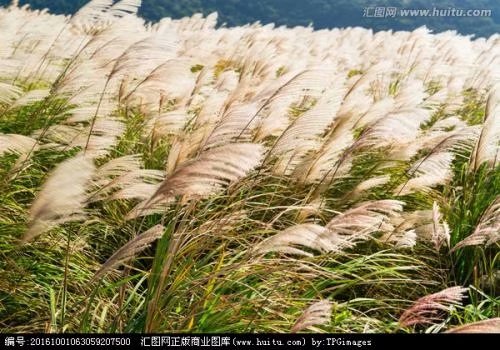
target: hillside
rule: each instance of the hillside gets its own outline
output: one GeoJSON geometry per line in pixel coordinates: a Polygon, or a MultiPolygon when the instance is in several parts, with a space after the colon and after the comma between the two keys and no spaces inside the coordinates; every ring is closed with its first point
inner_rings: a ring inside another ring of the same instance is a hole
{"type": "MultiPolygon", "coordinates": [[[[156,21],[164,17],[181,18],[199,12],[205,15],[215,11],[219,12],[219,24],[225,23],[230,26],[241,25],[258,21],[262,23],[273,23],[290,26],[302,25],[306,26],[312,23],[316,29],[339,27],[360,26],[377,30],[411,30],[424,25],[437,32],[448,30],[456,30],[463,34],[475,34],[479,36],[489,36],[500,31],[500,2],[493,0],[447,0],[443,1],[425,0],[381,0],[376,2],[365,0],[313,0],[307,1],[285,0],[254,0],[250,1],[242,0],[184,0],[180,1],[160,0],[144,0],[139,14],[148,20],[156,21]],[[461,9],[487,9],[492,11],[492,17],[405,17],[367,18],[363,17],[363,8],[394,6],[398,8],[415,9],[423,9],[436,7],[440,9],[454,8],[461,9]]],[[[29,3],[34,9],[48,8],[55,13],[73,13],[88,0],[21,0],[20,4],[29,3]]],[[[0,5],[9,3],[9,0],[0,0],[0,5]]]]}

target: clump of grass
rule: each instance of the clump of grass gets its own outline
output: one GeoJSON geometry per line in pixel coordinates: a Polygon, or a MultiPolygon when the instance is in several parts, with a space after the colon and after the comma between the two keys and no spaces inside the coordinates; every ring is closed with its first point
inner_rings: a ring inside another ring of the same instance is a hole
{"type": "Polygon", "coordinates": [[[499,218],[483,219],[500,195],[497,124],[498,95],[487,75],[466,67],[482,66],[493,50],[488,40],[472,51],[466,65],[448,49],[448,41],[465,41],[465,47],[476,47],[469,37],[447,38],[420,32],[381,35],[395,44],[374,48],[363,41],[345,52],[359,57],[351,62],[341,51],[364,32],[348,29],[332,33],[254,26],[214,29],[209,19],[199,18],[169,23],[180,37],[155,35],[156,28],[122,18],[119,26],[131,26],[125,36],[114,29],[124,13],[135,14],[135,5],[120,10],[92,0],[86,9],[69,20],[44,13],[0,9],[0,23],[7,17],[19,35],[8,37],[0,55],[0,107],[0,324],[5,331],[74,332],[435,332],[486,320],[498,317],[498,240],[493,239],[499,218]],[[81,160],[89,167],[73,185],[79,187],[77,208],[68,213],[60,205],[57,186],[70,188],[77,167],[58,173],[81,160]],[[490,244],[460,245],[480,227],[492,237],[490,244]],[[431,60],[411,61],[427,53],[430,44],[445,51],[431,60]],[[456,65],[465,71],[463,76],[434,67],[456,65]],[[296,42],[311,42],[311,50],[296,51],[296,42]],[[34,230],[34,219],[50,224],[34,230]],[[37,64],[19,65],[28,58],[37,64]],[[44,94],[27,94],[40,88],[44,94]]]}

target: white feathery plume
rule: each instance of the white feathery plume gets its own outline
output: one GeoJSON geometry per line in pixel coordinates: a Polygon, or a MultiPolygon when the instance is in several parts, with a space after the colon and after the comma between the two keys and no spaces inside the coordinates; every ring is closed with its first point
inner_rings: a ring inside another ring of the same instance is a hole
{"type": "MultiPolygon", "coordinates": [[[[142,105],[143,108],[147,108],[153,112],[157,112],[159,107],[161,108],[164,101],[175,101],[176,105],[181,106],[188,100],[195,88],[195,76],[190,70],[192,64],[191,60],[173,59],[168,60],[153,68],[145,78],[140,78],[139,82],[135,84],[129,83],[125,85],[131,85],[129,92],[124,86],[121,100],[133,105],[142,105]]],[[[136,76],[140,76],[137,72],[136,76]]]]}
{"type": "Polygon", "coordinates": [[[234,91],[237,87],[239,83],[239,74],[233,71],[226,71],[222,73],[221,73],[218,78],[215,87],[218,91],[224,92],[229,92],[234,91]]]}
{"type": "Polygon", "coordinates": [[[412,248],[415,246],[417,239],[417,235],[416,230],[410,229],[408,230],[395,230],[392,232],[388,232],[383,235],[380,239],[381,242],[391,244],[396,248],[401,249],[412,248]]]}
{"type": "Polygon", "coordinates": [[[129,15],[135,15],[140,7],[141,6],[142,0],[121,0],[114,4],[110,9],[110,13],[114,16],[121,17],[129,15]]]}
{"type": "Polygon", "coordinates": [[[420,105],[428,95],[425,91],[424,83],[420,80],[406,80],[404,84],[400,88],[397,94],[395,99],[396,105],[402,108],[416,107],[420,105]]]}
{"type": "Polygon", "coordinates": [[[116,251],[100,268],[95,274],[92,279],[94,281],[100,278],[113,269],[125,263],[129,260],[133,258],[139,253],[150,246],[154,241],[158,239],[163,235],[165,228],[161,225],[157,225],[140,234],[132,239],[116,251]]]}
{"type": "Polygon", "coordinates": [[[171,135],[177,135],[184,127],[189,120],[190,116],[185,110],[181,109],[173,111],[159,114],[159,115],[150,117],[147,121],[144,130],[144,135],[151,135],[152,139],[155,141],[160,138],[171,135]]]}
{"type": "MultiPolygon", "coordinates": [[[[332,68],[315,68],[305,70],[298,73],[292,72],[285,75],[279,79],[281,85],[277,87],[273,85],[271,89],[263,91],[262,93],[255,97],[255,101],[262,101],[258,110],[250,119],[249,125],[267,106],[271,111],[274,109],[273,105],[277,105],[281,107],[288,107],[292,101],[302,96],[310,96],[317,97],[322,94],[325,89],[330,85],[335,72],[332,68]]],[[[271,116],[263,117],[261,123],[265,123],[272,120],[271,116]]]]}
{"type": "Polygon", "coordinates": [[[92,202],[110,199],[146,199],[151,197],[158,188],[161,181],[164,180],[164,172],[160,170],[150,169],[141,169],[142,162],[139,155],[128,155],[113,159],[103,165],[97,169],[93,181],[93,192],[90,199],[92,202]]]}
{"type": "Polygon", "coordinates": [[[393,146],[397,147],[401,144],[404,144],[416,139],[419,134],[421,125],[425,122],[430,119],[430,113],[426,110],[418,108],[411,109],[406,109],[391,113],[384,118],[382,118],[375,122],[362,137],[361,145],[369,147],[378,147],[393,146]]]}
{"type": "Polygon", "coordinates": [[[332,252],[339,253],[346,249],[354,247],[358,243],[370,239],[372,234],[379,232],[392,232],[393,227],[389,222],[390,217],[397,216],[402,209],[403,203],[399,201],[389,200],[381,200],[363,203],[333,218],[325,227],[315,224],[308,223],[293,226],[266,239],[256,246],[255,251],[260,254],[270,252],[280,252],[284,253],[308,256],[314,255],[306,250],[312,250],[324,253],[332,252]]]}
{"type": "Polygon", "coordinates": [[[132,155],[128,155],[112,159],[108,161],[99,167],[96,171],[95,179],[95,183],[100,185],[104,183],[109,183],[110,179],[119,176],[126,174],[131,171],[135,171],[141,168],[141,154],[134,154],[132,155]]]}
{"type": "Polygon", "coordinates": [[[379,100],[372,104],[366,113],[364,113],[354,125],[354,127],[363,127],[371,124],[384,117],[394,111],[395,107],[395,103],[394,98],[390,97],[386,97],[386,98],[379,100]]]}
{"type": "Polygon", "coordinates": [[[416,234],[416,238],[430,243],[437,247],[437,243],[442,245],[448,242],[449,228],[446,222],[441,219],[441,214],[433,208],[435,210],[419,210],[411,212],[406,212],[402,214],[400,218],[396,218],[390,222],[395,226],[395,232],[401,232],[409,230],[413,230],[416,234]]]}
{"type": "Polygon", "coordinates": [[[335,81],[339,84],[336,89],[323,95],[317,103],[310,109],[295,119],[285,131],[280,136],[270,151],[272,156],[278,156],[278,161],[274,169],[279,173],[288,173],[293,171],[295,165],[309,152],[316,149],[320,144],[320,137],[333,122],[340,106],[345,92],[341,79],[335,81]]]}
{"type": "Polygon", "coordinates": [[[259,142],[261,142],[269,137],[279,137],[290,123],[289,112],[289,108],[294,100],[290,97],[288,100],[282,99],[270,103],[268,107],[264,108],[260,114],[255,116],[252,120],[257,120],[258,124],[255,131],[255,135],[254,139],[259,142]]]}
{"type": "Polygon", "coordinates": [[[145,199],[151,196],[159,186],[161,181],[164,180],[165,176],[163,171],[154,169],[138,169],[136,170],[131,170],[124,174],[115,178],[97,190],[95,200],[102,200],[106,198],[115,199],[129,199],[134,198],[145,199]]]}
{"type": "Polygon", "coordinates": [[[310,305],[302,314],[297,320],[291,329],[291,333],[295,333],[313,326],[326,324],[330,321],[331,317],[332,311],[333,306],[331,302],[327,300],[321,300],[310,305]]]}
{"type": "Polygon", "coordinates": [[[438,218],[437,220],[438,224],[433,223],[436,218],[436,213],[431,210],[418,210],[411,212],[404,212],[399,216],[392,217],[390,221],[391,225],[394,227],[394,231],[386,233],[381,237],[381,241],[384,242],[393,244],[397,247],[409,247],[414,246],[417,240],[421,240],[429,242],[435,245],[435,236],[436,238],[435,230],[438,230],[439,238],[447,241],[448,226],[438,218]]]}
{"type": "Polygon", "coordinates": [[[481,164],[487,163],[494,168],[499,164],[500,140],[500,105],[497,101],[491,102],[491,99],[495,98],[495,94],[491,94],[488,100],[484,123],[473,154],[473,159],[474,169],[478,169],[481,164]],[[495,103],[495,107],[492,107],[493,103],[495,103]]]}
{"type": "Polygon", "coordinates": [[[114,146],[116,142],[125,130],[124,124],[119,120],[108,118],[109,119],[99,118],[91,126],[71,125],[57,124],[50,127],[45,131],[36,131],[33,136],[39,136],[43,135],[44,139],[61,144],[61,148],[72,147],[80,147],[86,150],[86,155],[90,157],[98,157],[107,154],[112,146],[114,146]]]}
{"type": "Polygon", "coordinates": [[[439,152],[420,159],[415,163],[409,171],[411,178],[407,181],[399,186],[394,191],[394,193],[399,196],[407,195],[416,191],[428,190],[433,186],[444,184],[452,178],[451,166],[454,156],[451,152],[439,152]]]}
{"type": "Polygon", "coordinates": [[[471,130],[475,128],[468,128],[466,123],[458,117],[456,116],[450,116],[452,117],[447,117],[443,119],[438,120],[437,122],[433,124],[430,130],[433,131],[445,131],[450,129],[455,130],[463,130],[464,133],[469,130],[472,132],[476,133],[476,131],[471,130]]]}
{"type": "Polygon", "coordinates": [[[27,242],[51,228],[57,225],[71,221],[80,220],[85,217],[85,205],[88,198],[88,189],[95,171],[95,167],[91,158],[80,156],[76,156],[65,161],[57,166],[48,177],[31,206],[30,211],[30,218],[29,229],[22,238],[22,242],[27,242]]]}
{"type": "Polygon", "coordinates": [[[499,195],[484,212],[480,220],[473,233],[454,246],[452,251],[468,246],[485,245],[486,247],[494,244],[500,241],[500,197],[499,195]]]}
{"type": "Polygon", "coordinates": [[[256,104],[237,104],[228,107],[215,127],[208,137],[206,141],[204,141],[202,149],[204,150],[226,144],[237,140],[241,142],[250,142],[251,132],[254,127],[257,120],[253,118],[257,110],[256,104]]]}
{"type": "Polygon", "coordinates": [[[0,82],[0,104],[10,104],[15,100],[19,98],[22,94],[22,89],[14,85],[2,82],[0,82]]]}
{"type": "Polygon", "coordinates": [[[359,239],[363,240],[372,234],[378,231],[392,231],[393,227],[389,222],[392,217],[397,217],[402,210],[404,203],[396,200],[377,200],[362,203],[351,209],[333,218],[326,226],[330,231],[343,235],[353,237],[355,241],[359,239]]]}
{"type": "Polygon", "coordinates": [[[467,324],[453,328],[452,328],[444,333],[477,333],[481,334],[492,333],[496,333],[496,334],[500,333],[500,318],[496,318],[488,319],[467,324]]]}
{"type": "Polygon", "coordinates": [[[347,118],[356,118],[359,116],[366,114],[369,110],[373,103],[374,97],[370,95],[370,93],[363,89],[359,89],[352,91],[346,95],[344,100],[339,110],[338,115],[347,118]]]}
{"type": "Polygon", "coordinates": [[[106,13],[113,4],[114,0],[91,0],[84,6],[73,15],[72,20],[73,23],[76,24],[84,25],[88,23],[96,23],[100,20],[102,20],[106,13]]]}
{"type": "MultiPolygon", "coordinates": [[[[79,106],[72,109],[66,112],[71,115],[65,119],[64,124],[72,124],[86,122],[90,121],[93,117],[96,112],[96,106],[93,104],[89,105],[83,104],[79,104],[79,106]]],[[[110,115],[115,108],[113,105],[105,103],[100,105],[99,110],[99,114],[102,116],[110,115]]]]}
{"type": "Polygon", "coordinates": [[[439,206],[438,206],[437,202],[434,202],[432,212],[433,223],[432,240],[437,251],[439,251],[442,246],[450,247],[450,230],[448,224],[442,219],[439,206]]]}
{"type": "Polygon", "coordinates": [[[124,185],[126,184],[121,183],[121,189],[113,193],[109,198],[115,200],[122,200],[137,199],[145,201],[153,196],[159,189],[160,183],[135,182],[124,185]]]}
{"type": "Polygon", "coordinates": [[[380,175],[382,176],[373,177],[366,180],[358,184],[353,191],[353,196],[359,195],[361,193],[373,188],[381,186],[385,184],[390,181],[390,176],[388,175],[380,175]]]}
{"type": "MultiPolygon", "coordinates": [[[[155,214],[161,214],[165,212],[165,208],[175,202],[175,199],[171,198],[157,200],[153,203],[151,203],[150,198],[157,192],[159,185],[157,185],[155,190],[148,198],[143,200],[136,205],[124,218],[126,220],[132,220],[137,218],[155,214]]],[[[116,194],[124,197],[122,199],[126,199],[127,194],[125,189],[125,192],[121,195],[119,190],[116,194]]]]}
{"type": "Polygon", "coordinates": [[[228,184],[237,180],[246,175],[247,172],[259,165],[263,152],[263,146],[256,144],[242,143],[240,144],[229,144],[208,150],[202,153],[200,157],[183,166],[167,178],[158,190],[157,196],[162,196],[166,197],[180,195],[209,195],[221,185],[228,184]]]}
{"type": "Polygon", "coordinates": [[[181,166],[165,179],[158,189],[142,209],[148,209],[158,202],[172,199],[178,196],[184,196],[188,198],[197,197],[202,198],[218,192],[224,187],[229,185],[237,181],[243,177],[250,171],[259,165],[262,159],[264,150],[263,145],[247,143],[235,143],[218,147],[202,152],[199,157],[181,166]]]}
{"type": "Polygon", "coordinates": [[[328,231],[324,226],[308,223],[293,226],[284,230],[260,243],[255,248],[257,253],[261,254],[269,252],[279,252],[289,254],[308,256],[313,256],[313,254],[300,247],[309,247],[316,250],[330,252],[328,251],[339,252],[348,247],[343,241],[336,239],[324,239],[323,236],[328,231]]]}
{"type": "Polygon", "coordinates": [[[213,125],[219,120],[222,115],[228,95],[227,93],[212,93],[210,90],[209,94],[203,102],[201,106],[200,110],[197,116],[195,123],[197,127],[208,124],[213,125]]]}
{"type": "Polygon", "coordinates": [[[414,163],[413,167],[409,172],[410,177],[415,175],[415,171],[418,171],[421,166],[428,166],[427,162],[434,162],[437,160],[447,158],[446,153],[451,154],[452,161],[456,155],[463,155],[469,153],[472,149],[479,133],[479,128],[475,126],[468,126],[460,127],[451,131],[447,131],[441,130],[447,126],[461,125],[453,120],[443,120],[433,125],[429,131],[425,132],[414,141],[402,144],[398,147],[390,151],[390,158],[397,160],[408,160],[416,155],[421,149],[430,149],[427,155],[414,163]]]}
{"type": "Polygon", "coordinates": [[[50,94],[50,90],[46,89],[38,89],[36,90],[31,90],[25,93],[12,104],[11,108],[15,108],[25,106],[44,99],[50,94]]]}
{"type": "Polygon", "coordinates": [[[137,77],[143,77],[148,75],[167,61],[175,56],[176,51],[178,47],[176,36],[170,36],[157,34],[153,34],[139,40],[132,44],[116,59],[109,75],[109,79],[113,78],[118,79],[128,76],[137,77]]]}
{"type": "Polygon", "coordinates": [[[479,135],[480,128],[476,126],[467,126],[462,124],[464,123],[451,118],[446,118],[434,124],[431,129],[416,141],[416,145],[421,148],[430,148],[432,153],[447,151],[458,153],[470,152],[473,148],[476,141],[479,135]],[[453,130],[447,131],[442,129],[453,128],[453,130]]]}
{"type": "Polygon", "coordinates": [[[352,133],[349,129],[347,124],[344,123],[334,128],[330,135],[323,141],[323,145],[317,151],[306,156],[295,168],[291,176],[299,182],[308,183],[329,182],[333,179],[342,177],[349,172],[351,165],[351,158],[347,150],[353,144],[354,140],[352,133]]]}
{"type": "Polygon", "coordinates": [[[465,293],[469,290],[469,289],[458,286],[445,289],[439,292],[425,296],[419,299],[409,308],[403,312],[399,319],[399,324],[404,327],[408,327],[420,324],[433,324],[442,320],[451,309],[456,305],[460,305],[465,293]]]}
{"type": "Polygon", "coordinates": [[[13,134],[0,134],[0,155],[9,152],[17,154],[22,154],[27,153],[37,148],[37,140],[23,135],[13,134]]]}
{"type": "Polygon", "coordinates": [[[167,158],[166,169],[167,174],[171,174],[180,166],[186,162],[189,158],[194,157],[199,150],[202,143],[205,137],[210,131],[211,127],[209,126],[202,126],[192,133],[183,132],[176,136],[172,144],[167,158]]]}
{"type": "Polygon", "coordinates": [[[113,4],[115,0],[91,0],[78,11],[75,13],[74,17],[77,17],[81,15],[86,15],[95,14],[99,13],[104,12],[110,8],[113,4]]]}
{"type": "Polygon", "coordinates": [[[371,66],[363,73],[361,75],[352,77],[352,83],[350,88],[348,92],[348,95],[354,91],[358,91],[362,90],[365,86],[375,79],[379,74],[384,74],[385,77],[388,73],[392,71],[394,67],[391,67],[391,61],[387,59],[376,63],[371,66]]]}
{"type": "Polygon", "coordinates": [[[141,4],[141,0],[122,0],[114,4],[114,0],[92,0],[74,14],[71,20],[73,25],[82,29],[87,28],[87,31],[91,33],[95,33],[95,30],[103,30],[111,25],[111,24],[115,19],[130,15],[136,14],[141,4]]]}

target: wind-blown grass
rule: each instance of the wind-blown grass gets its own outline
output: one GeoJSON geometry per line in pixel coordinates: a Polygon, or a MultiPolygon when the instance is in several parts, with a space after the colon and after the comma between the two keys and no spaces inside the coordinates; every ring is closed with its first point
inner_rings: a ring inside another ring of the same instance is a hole
{"type": "Polygon", "coordinates": [[[71,18],[12,6],[0,9],[0,250],[0,324],[3,331],[82,332],[419,332],[498,330],[499,232],[499,130],[498,46],[496,38],[474,40],[451,33],[431,34],[424,30],[374,33],[360,28],[323,31],[255,25],[216,29],[215,15],[147,24],[134,15],[141,1],[93,1],[71,18]]]}

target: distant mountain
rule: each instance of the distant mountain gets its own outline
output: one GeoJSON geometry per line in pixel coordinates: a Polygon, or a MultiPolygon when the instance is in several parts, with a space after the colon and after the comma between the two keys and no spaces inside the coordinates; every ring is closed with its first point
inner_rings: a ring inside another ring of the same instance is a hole
{"type": "MultiPolygon", "coordinates": [[[[197,13],[208,14],[215,11],[219,12],[219,24],[230,26],[241,25],[258,21],[264,24],[273,22],[278,25],[296,26],[300,25],[305,26],[312,24],[316,29],[353,26],[361,26],[377,30],[411,30],[424,25],[436,32],[447,30],[455,30],[463,34],[474,34],[478,36],[489,36],[495,33],[500,33],[500,1],[496,0],[376,0],[310,0],[306,1],[288,0],[144,0],[139,14],[148,20],[155,21],[165,17],[179,18],[197,13]],[[464,10],[463,14],[467,15],[466,10],[491,10],[491,15],[471,12],[468,16],[458,16],[460,9],[464,10]],[[419,10],[430,10],[427,14],[419,10]],[[439,11],[446,16],[439,16],[439,11]],[[415,10],[411,15],[409,10],[415,10]]],[[[49,8],[52,13],[73,13],[88,1],[86,0],[19,0],[20,4],[29,3],[33,9],[49,8]]],[[[0,0],[0,5],[8,5],[11,0],[0,0]]]]}

